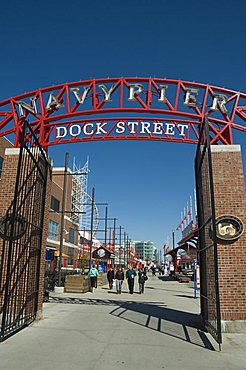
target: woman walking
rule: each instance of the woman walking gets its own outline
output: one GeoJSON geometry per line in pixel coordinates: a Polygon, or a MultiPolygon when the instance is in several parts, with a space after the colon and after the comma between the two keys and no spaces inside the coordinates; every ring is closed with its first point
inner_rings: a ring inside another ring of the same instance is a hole
{"type": "Polygon", "coordinates": [[[88,274],[90,278],[90,288],[91,286],[90,290],[93,294],[94,290],[94,288],[98,287],[97,286],[97,281],[98,271],[95,264],[94,263],[90,269],[89,274],[88,274]]]}
{"type": "Polygon", "coordinates": [[[140,269],[138,274],[139,290],[139,294],[143,294],[144,292],[144,286],[146,279],[147,281],[147,276],[143,268],[141,269],[140,269]]]}

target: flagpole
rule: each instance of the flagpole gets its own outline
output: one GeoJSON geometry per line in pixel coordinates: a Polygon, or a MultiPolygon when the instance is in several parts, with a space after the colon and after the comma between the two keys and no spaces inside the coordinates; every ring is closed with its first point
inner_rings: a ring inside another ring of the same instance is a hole
{"type": "Polygon", "coordinates": [[[191,217],[191,221],[193,221],[193,215],[192,202],[192,196],[190,196],[190,209],[191,217]]]}

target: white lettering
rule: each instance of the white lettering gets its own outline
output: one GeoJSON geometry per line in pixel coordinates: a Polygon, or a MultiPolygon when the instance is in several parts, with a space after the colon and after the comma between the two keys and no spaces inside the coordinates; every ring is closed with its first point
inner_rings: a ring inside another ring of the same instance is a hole
{"type": "Polygon", "coordinates": [[[81,126],[79,125],[72,125],[69,130],[70,135],[74,137],[79,135],[81,132],[81,126]],[[75,134],[74,132],[74,128],[76,129],[75,134]]]}
{"type": "Polygon", "coordinates": [[[110,99],[111,95],[111,94],[114,90],[116,86],[117,85],[112,85],[109,91],[106,86],[102,84],[98,86],[103,90],[103,91],[105,95],[104,101],[107,102],[113,101],[110,99]]]}
{"type": "Polygon", "coordinates": [[[226,95],[222,94],[214,94],[214,97],[212,105],[210,109],[214,111],[218,111],[218,105],[222,113],[228,113],[228,111],[225,106],[226,102],[227,104],[228,98],[226,95]]]}
{"type": "Polygon", "coordinates": [[[165,134],[170,135],[174,135],[174,133],[173,129],[175,125],[175,124],[170,123],[166,123],[166,129],[165,134]]]}
{"type": "Polygon", "coordinates": [[[56,127],[57,132],[56,137],[57,138],[61,138],[66,136],[67,134],[67,128],[63,126],[58,126],[60,127],[56,127]],[[63,129],[63,133],[61,132],[63,129]]]}
{"type": "Polygon", "coordinates": [[[37,114],[36,100],[37,99],[33,97],[29,100],[31,100],[31,105],[28,104],[23,101],[18,102],[19,111],[20,117],[24,117],[25,115],[23,108],[29,112],[33,114],[37,114]]]}
{"type": "Polygon", "coordinates": [[[83,130],[84,134],[87,135],[91,135],[93,132],[93,125],[94,127],[93,123],[88,123],[84,125],[83,130]],[[90,127],[88,126],[92,127],[92,131],[91,129],[90,133],[87,129],[87,127],[90,127]]]}
{"type": "Polygon", "coordinates": [[[184,134],[185,129],[188,129],[188,125],[178,124],[178,128],[182,129],[180,130],[181,132],[180,131],[180,136],[185,136],[185,132],[184,134]]]}
{"type": "Polygon", "coordinates": [[[106,124],[107,126],[107,122],[101,123],[102,122],[96,124],[97,128],[97,130],[96,134],[102,134],[100,133],[105,134],[107,133],[103,128],[106,124]]]}
{"type": "Polygon", "coordinates": [[[52,106],[53,107],[56,109],[58,109],[65,106],[63,104],[59,102],[58,98],[57,98],[52,92],[49,97],[49,98],[48,102],[46,106],[46,110],[50,110],[52,106]]]}
{"type": "Polygon", "coordinates": [[[135,95],[138,95],[143,91],[144,87],[142,84],[129,84],[129,96],[128,100],[132,101],[136,100],[135,95]],[[137,90],[134,89],[136,88],[137,90]]]}
{"type": "Polygon", "coordinates": [[[160,99],[159,97],[158,102],[165,102],[165,97],[166,89],[169,87],[166,85],[160,85],[160,99]]]}
{"type": "Polygon", "coordinates": [[[116,129],[116,133],[122,134],[121,133],[125,132],[125,126],[124,128],[125,124],[123,121],[119,121],[116,126],[117,127],[116,129]]]}
{"type": "Polygon", "coordinates": [[[149,130],[150,124],[149,122],[145,122],[141,121],[142,128],[140,132],[141,133],[146,133],[151,134],[151,132],[149,130]]]}
{"type": "MultiPolygon", "coordinates": [[[[137,127],[139,127],[139,134],[152,134],[159,135],[163,134],[170,135],[175,135],[175,124],[171,123],[155,122],[154,121],[148,122],[147,121],[133,122],[118,121],[115,127],[115,132],[120,135],[126,131],[126,126],[128,126],[131,134],[135,134],[137,130],[137,127]],[[166,127],[164,128],[164,123],[166,127]]],[[[58,139],[66,137],[68,133],[73,137],[78,137],[82,132],[84,135],[101,134],[107,134],[107,122],[100,122],[94,123],[90,123],[82,124],[73,124],[68,128],[65,126],[60,126],[56,127],[56,138],[58,139]]],[[[186,124],[178,124],[177,126],[179,130],[179,136],[185,136],[188,125],[186,124]]]]}
{"type": "Polygon", "coordinates": [[[197,105],[196,98],[197,94],[198,96],[199,90],[200,89],[188,88],[186,90],[184,105],[191,107],[193,107],[197,105]],[[193,95],[191,94],[192,92],[193,94],[193,95]]]}
{"type": "Polygon", "coordinates": [[[154,122],[153,125],[154,125],[154,129],[153,134],[162,134],[163,132],[163,123],[159,122],[154,122]]]}
{"type": "Polygon", "coordinates": [[[83,94],[80,97],[79,91],[80,93],[80,89],[78,88],[72,88],[70,89],[74,94],[77,100],[80,104],[83,104],[89,91],[92,88],[89,85],[87,86],[83,86],[84,90],[83,94]]]}
{"type": "Polygon", "coordinates": [[[137,127],[138,126],[138,122],[128,122],[128,126],[129,126],[131,130],[130,129],[130,133],[136,133],[135,129],[135,125],[137,127]]]}

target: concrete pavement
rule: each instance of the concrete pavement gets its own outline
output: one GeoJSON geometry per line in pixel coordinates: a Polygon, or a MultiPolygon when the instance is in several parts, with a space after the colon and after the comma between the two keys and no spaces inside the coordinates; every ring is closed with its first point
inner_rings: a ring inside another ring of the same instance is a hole
{"type": "Polygon", "coordinates": [[[223,334],[222,352],[218,352],[218,346],[210,335],[201,331],[199,327],[199,299],[194,300],[192,284],[182,284],[168,278],[149,277],[146,286],[145,294],[128,294],[126,281],[124,282],[122,295],[118,295],[104,287],[96,289],[94,293],[79,294],[51,294],[50,302],[44,304],[44,319],[32,325],[0,344],[0,370],[26,370],[83,369],[87,370],[136,369],[197,369],[201,370],[206,369],[227,370],[246,369],[246,335],[223,334]]]}

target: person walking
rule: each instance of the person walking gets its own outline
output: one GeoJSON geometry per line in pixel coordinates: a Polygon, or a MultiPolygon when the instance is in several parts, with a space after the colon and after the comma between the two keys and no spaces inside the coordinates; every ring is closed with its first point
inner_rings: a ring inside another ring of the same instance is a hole
{"type": "Polygon", "coordinates": [[[117,294],[121,294],[122,290],[122,286],[124,279],[124,273],[123,269],[118,267],[115,275],[116,283],[116,290],[117,294]]]}
{"type": "Polygon", "coordinates": [[[107,273],[107,278],[109,285],[109,289],[112,290],[113,286],[114,274],[114,270],[111,266],[107,273]]]}
{"type": "Polygon", "coordinates": [[[129,293],[132,294],[133,294],[134,286],[134,279],[136,275],[136,274],[135,270],[131,267],[130,266],[126,273],[126,277],[128,281],[129,293]]]}
{"type": "Polygon", "coordinates": [[[172,262],[169,267],[170,275],[171,276],[175,276],[175,268],[172,262]]]}
{"type": "Polygon", "coordinates": [[[95,264],[93,264],[89,271],[88,276],[89,274],[90,280],[90,290],[93,294],[94,291],[94,288],[98,287],[97,286],[97,281],[98,271],[95,264]]]}
{"type": "Polygon", "coordinates": [[[143,268],[141,269],[140,269],[138,274],[139,290],[139,294],[143,294],[144,292],[144,286],[146,279],[147,281],[147,276],[143,268]]]}

